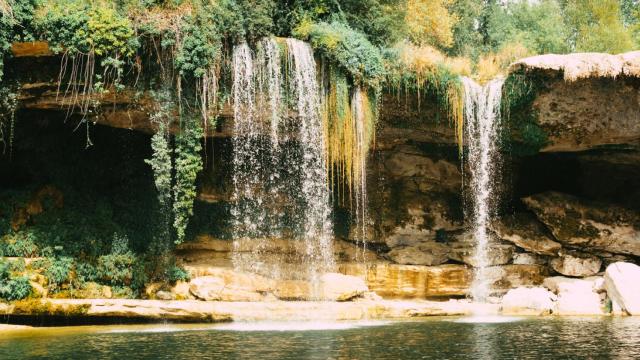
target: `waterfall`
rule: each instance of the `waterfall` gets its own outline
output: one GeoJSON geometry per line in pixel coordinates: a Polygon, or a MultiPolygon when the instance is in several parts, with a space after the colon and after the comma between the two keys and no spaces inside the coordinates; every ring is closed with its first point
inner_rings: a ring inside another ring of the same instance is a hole
{"type": "Polygon", "coordinates": [[[497,165],[499,158],[498,140],[501,124],[500,112],[502,87],[504,79],[495,79],[482,87],[469,78],[462,78],[465,92],[464,104],[468,153],[466,161],[470,174],[469,191],[469,203],[465,210],[470,220],[471,230],[476,243],[474,257],[475,267],[475,274],[471,289],[471,295],[475,301],[486,302],[490,292],[490,285],[487,273],[489,262],[488,256],[490,237],[488,227],[495,213],[495,181],[497,174],[497,165]]]}
{"type": "Polygon", "coordinates": [[[367,159],[369,148],[369,140],[367,136],[366,112],[369,105],[366,101],[366,96],[361,88],[357,87],[352,97],[352,110],[353,122],[355,129],[355,143],[354,159],[359,163],[354,165],[354,181],[353,188],[355,201],[356,225],[357,229],[356,240],[363,245],[362,257],[365,258],[367,233],[366,232],[368,221],[367,176],[366,170],[367,166],[367,159]]]}
{"type": "Polygon", "coordinates": [[[333,224],[331,218],[330,191],[328,181],[328,171],[325,155],[325,133],[320,112],[320,94],[316,74],[316,65],[310,45],[304,42],[294,39],[287,39],[290,88],[295,101],[300,125],[299,139],[302,152],[301,174],[302,188],[302,194],[305,206],[304,223],[304,239],[306,246],[306,253],[313,278],[317,277],[318,273],[329,271],[334,267],[332,243],[333,224]]]}
{"type": "Polygon", "coordinates": [[[279,46],[274,39],[265,39],[259,42],[255,53],[245,44],[235,46],[233,53],[233,99],[234,103],[233,168],[232,226],[234,267],[240,271],[255,272],[277,278],[284,276],[309,279],[316,284],[320,274],[334,270],[332,242],[333,227],[327,169],[324,147],[325,134],[320,113],[320,104],[315,62],[310,45],[290,38],[286,42],[288,58],[281,59],[279,46]],[[287,112],[285,98],[292,102],[292,109],[298,116],[284,116],[287,112]],[[302,263],[302,269],[286,267],[294,262],[302,263]],[[287,82],[283,81],[282,68],[287,69],[287,82]]]}

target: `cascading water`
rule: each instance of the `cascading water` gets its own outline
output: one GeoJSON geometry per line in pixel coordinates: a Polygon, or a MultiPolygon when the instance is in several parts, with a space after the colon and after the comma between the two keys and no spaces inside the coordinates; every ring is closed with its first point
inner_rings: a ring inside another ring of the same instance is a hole
{"type": "Polygon", "coordinates": [[[301,193],[304,198],[305,211],[304,228],[304,240],[306,244],[306,254],[312,279],[316,278],[319,273],[330,271],[334,268],[333,252],[331,235],[333,230],[333,225],[331,218],[330,193],[325,152],[324,130],[320,112],[320,94],[316,77],[316,65],[311,47],[307,43],[294,39],[287,39],[289,70],[290,88],[296,103],[296,108],[300,124],[299,139],[302,155],[301,170],[302,182],[301,193]]]}
{"type": "Polygon", "coordinates": [[[359,163],[355,165],[353,191],[354,191],[356,220],[355,222],[357,229],[356,240],[362,244],[362,257],[365,258],[367,233],[366,232],[368,221],[367,177],[366,179],[367,158],[369,145],[369,139],[367,138],[366,119],[365,113],[367,109],[366,97],[362,90],[359,86],[355,91],[352,97],[352,109],[353,123],[355,128],[356,140],[354,157],[359,163]]]}
{"type": "Polygon", "coordinates": [[[324,135],[314,57],[309,44],[291,39],[286,40],[287,54],[288,84],[282,81],[282,63],[278,44],[273,39],[265,39],[259,43],[255,56],[246,44],[238,45],[233,52],[234,83],[233,90],[235,122],[233,140],[233,179],[234,189],[232,210],[234,247],[233,262],[237,270],[255,272],[279,278],[284,271],[289,276],[308,279],[315,284],[320,274],[334,269],[332,242],[333,225],[331,219],[330,195],[324,147],[324,135]],[[287,237],[295,255],[280,259],[272,250],[274,243],[287,237]],[[292,100],[297,116],[293,118],[284,117],[283,87],[289,91],[288,98],[292,100]],[[287,262],[302,262],[302,268],[295,271],[285,269],[287,262]]]}
{"type": "Polygon", "coordinates": [[[475,267],[475,275],[471,290],[471,297],[478,302],[486,302],[490,292],[490,285],[487,272],[489,264],[490,236],[488,228],[495,212],[495,181],[497,174],[497,165],[499,161],[498,137],[500,133],[501,121],[500,108],[502,87],[504,79],[495,79],[482,87],[469,78],[462,78],[465,93],[464,104],[468,153],[466,161],[470,174],[469,191],[469,203],[465,210],[470,221],[472,234],[476,243],[474,257],[475,267]]]}

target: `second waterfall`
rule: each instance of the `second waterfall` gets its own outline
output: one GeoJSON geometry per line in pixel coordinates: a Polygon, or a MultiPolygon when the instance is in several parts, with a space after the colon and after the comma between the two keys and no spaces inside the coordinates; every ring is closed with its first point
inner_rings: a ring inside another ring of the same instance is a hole
{"type": "Polygon", "coordinates": [[[497,203],[496,182],[499,177],[499,140],[501,125],[501,115],[500,111],[503,79],[499,78],[491,81],[483,87],[468,78],[463,78],[465,97],[464,107],[466,128],[465,136],[468,152],[466,163],[470,177],[468,188],[467,204],[465,212],[471,233],[475,241],[475,249],[473,260],[475,267],[475,275],[471,290],[471,296],[474,301],[486,302],[491,291],[489,275],[491,234],[489,230],[489,225],[495,216],[497,203]]]}

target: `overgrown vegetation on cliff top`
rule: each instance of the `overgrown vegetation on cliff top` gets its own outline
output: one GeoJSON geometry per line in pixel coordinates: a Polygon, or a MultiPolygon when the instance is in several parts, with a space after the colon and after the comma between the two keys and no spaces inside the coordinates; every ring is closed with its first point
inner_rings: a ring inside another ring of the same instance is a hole
{"type": "MultiPolygon", "coordinates": [[[[594,50],[618,52],[638,46],[637,2],[633,0],[554,0],[501,2],[494,0],[285,0],[118,0],[3,0],[0,4],[0,59],[10,55],[10,44],[16,41],[47,40],[53,52],[62,54],[59,91],[84,117],[100,115],[99,95],[121,91],[125,82],[158,92],[161,85],[172,84],[168,97],[178,105],[165,114],[162,133],[171,128],[180,130],[176,139],[156,148],[167,150],[151,163],[154,168],[170,174],[171,196],[175,240],[181,241],[192,207],[194,182],[200,166],[192,160],[200,157],[199,138],[215,120],[217,111],[229,92],[224,86],[230,78],[228,53],[232,45],[245,41],[253,43],[266,36],[293,36],[308,40],[333,71],[331,92],[336,98],[326,116],[336,122],[329,127],[340,140],[351,136],[344,125],[349,117],[342,107],[352,103],[351,95],[361,88],[375,108],[381,87],[400,92],[428,93],[437,97],[460,134],[462,123],[462,98],[458,75],[472,76],[483,82],[503,71],[515,58],[540,53],[594,50]],[[161,169],[158,164],[168,156],[172,169],[161,169]],[[160,72],[162,84],[153,78],[160,72]]],[[[5,140],[11,128],[9,119],[16,106],[4,106],[0,119],[0,134],[5,140]]],[[[82,118],[87,130],[87,146],[91,145],[89,119],[82,118]]],[[[164,134],[156,139],[172,140],[164,134]]]]}

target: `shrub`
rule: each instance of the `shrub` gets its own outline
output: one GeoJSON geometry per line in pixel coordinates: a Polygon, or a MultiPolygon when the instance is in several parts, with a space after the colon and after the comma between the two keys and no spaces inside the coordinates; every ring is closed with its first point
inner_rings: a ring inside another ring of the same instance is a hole
{"type": "Polygon", "coordinates": [[[114,285],[126,286],[132,284],[133,274],[133,267],[136,262],[136,258],[133,253],[129,252],[123,254],[111,254],[98,257],[97,272],[98,279],[110,285],[114,285]]]}
{"type": "Polygon", "coordinates": [[[167,268],[165,273],[167,281],[171,282],[169,283],[174,283],[178,281],[187,281],[191,278],[190,277],[189,273],[183,268],[176,265],[172,265],[167,268]]]}
{"type": "Polygon", "coordinates": [[[128,247],[128,239],[125,237],[114,235],[111,254],[99,256],[96,271],[97,279],[106,284],[113,286],[119,286],[121,287],[130,286],[137,290],[143,287],[146,280],[144,272],[144,266],[134,253],[128,247]]]}
{"type": "Polygon", "coordinates": [[[57,291],[63,288],[63,286],[71,283],[71,272],[73,268],[74,261],[73,258],[67,257],[61,257],[57,258],[50,258],[46,260],[48,262],[44,268],[44,274],[48,280],[48,286],[51,291],[57,291]]]}
{"type": "Polygon", "coordinates": [[[3,237],[3,251],[5,256],[24,257],[33,257],[38,256],[39,251],[38,247],[35,243],[36,237],[32,232],[26,231],[20,231],[3,237]]]}
{"type": "Polygon", "coordinates": [[[27,277],[22,276],[14,277],[12,274],[16,265],[8,261],[0,259],[0,299],[11,301],[16,300],[23,299],[29,296],[32,290],[31,286],[27,277]]]}
{"type": "Polygon", "coordinates": [[[371,44],[365,35],[339,22],[325,23],[327,22],[313,23],[304,20],[294,32],[295,36],[311,42],[312,46],[327,58],[340,66],[352,76],[356,83],[363,83],[378,88],[385,73],[382,55],[380,49],[371,44]]]}
{"type": "Polygon", "coordinates": [[[7,279],[0,279],[0,298],[10,301],[16,300],[20,300],[28,297],[32,293],[32,288],[27,277],[23,276],[19,277],[7,279]]]}
{"type": "Polygon", "coordinates": [[[95,281],[99,279],[97,268],[93,265],[89,263],[84,262],[76,263],[76,270],[75,268],[76,278],[79,286],[83,285],[87,282],[91,282],[95,281]]]}

